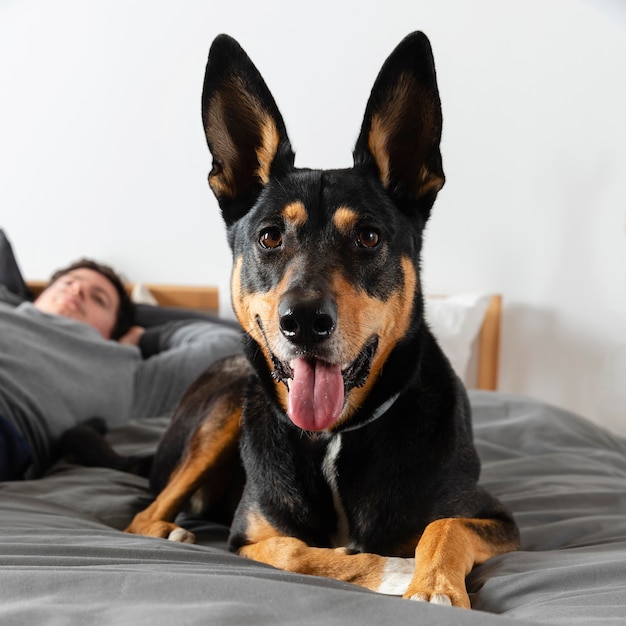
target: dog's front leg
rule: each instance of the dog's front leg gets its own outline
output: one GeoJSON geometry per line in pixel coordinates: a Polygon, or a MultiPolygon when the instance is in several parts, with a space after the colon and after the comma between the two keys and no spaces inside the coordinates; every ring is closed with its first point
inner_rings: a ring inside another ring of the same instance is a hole
{"type": "MultiPolygon", "coordinates": [[[[221,475],[225,470],[225,462],[236,453],[239,439],[241,414],[241,406],[232,402],[230,398],[226,397],[216,402],[209,415],[192,436],[187,450],[171,475],[165,487],[150,506],[136,515],[125,532],[189,543],[195,543],[195,536],[172,521],[202,484],[214,485],[214,490],[217,494],[225,480],[221,475]]],[[[211,502],[205,502],[207,507],[211,502]]]]}
{"type": "Polygon", "coordinates": [[[327,577],[355,584],[377,592],[392,595],[401,595],[406,591],[414,570],[414,560],[410,558],[387,557],[369,553],[354,553],[345,548],[321,548],[308,546],[304,541],[291,537],[275,536],[240,548],[237,553],[245,557],[268,564],[283,570],[301,574],[327,577]]]}
{"type": "Polygon", "coordinates": [[[432,522],[426,528],[416,547],[415,556],[415,571],[404,597],[408,599],[467,608],[471,608],[470,600],[466,590],[465,579],[475,565],[482,563],[491,557],[518,549],[518,537],[514,524],[498,520],[455,518],[447,518],[432,522]]]}
{"type": "Polygon", "coordinates": [[[160,538],[165,538],[175,541],[186,543],[195,543],[195,535],[172,522],[172,521],[181,510],[202,481],[208,469],[206,457],[195,458],[189,457],[179,465],[172,475],[166,486],[149,506],[135,516],[130,525],[126,528],[124,532],[160,538]]]}

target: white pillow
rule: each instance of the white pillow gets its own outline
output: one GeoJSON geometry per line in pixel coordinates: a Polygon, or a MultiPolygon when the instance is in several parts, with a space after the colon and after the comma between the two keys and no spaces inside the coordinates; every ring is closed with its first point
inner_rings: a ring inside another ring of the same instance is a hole
{"type": "Polygon", "coordinates": [[[425,317],[430,328],[442,349],[450,361],[454,370],[468,387],[475,387],[475,381],[469,380],[469,366],[473,346],[477,338],[491,298],[491,294],[477,293],[469,293],[443,297],[427,297],[425,301],[425,317]]]}
{"type": "Polygon", "coordinates": [[[143,304],[156,305],[159,303],[157,301],[149,290],[144,284],[140,283],[136,283],[133,288],[131,294],[131,300],[136,304],[143,304]]]}

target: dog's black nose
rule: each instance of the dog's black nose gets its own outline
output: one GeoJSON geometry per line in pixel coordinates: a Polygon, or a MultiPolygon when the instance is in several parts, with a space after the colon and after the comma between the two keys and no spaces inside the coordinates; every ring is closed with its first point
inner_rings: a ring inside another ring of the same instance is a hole
{"type": "Polygon", "coordinates": [[[335,301],[327,298],[323,299],[304,300],[292,297],[284,297],[278,308],[280,331],[292,343],[302,345],[320,342],[330,336],[335,331],[337,320],[337,306],[335,301]]]}

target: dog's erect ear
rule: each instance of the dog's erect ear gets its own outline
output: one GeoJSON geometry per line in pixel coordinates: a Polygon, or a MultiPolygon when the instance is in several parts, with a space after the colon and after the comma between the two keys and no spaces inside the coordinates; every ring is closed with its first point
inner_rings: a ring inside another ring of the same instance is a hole
{"type": "Polygon", "coordinates": [[[259,72],[244,51],[235,40],[226,35],[219,35],[211,46],[206,70],[202,98],[202,117],[208,145],[213,157],[213,166],[209,176],[209,183],[219,202],[225,222],[230,225],[245,214],[271,176],[279,176],[293,167],[294,157],[282,117],[270,92],[259,72]]]}
{"type": "Polygon", "coordinates": [[[374,168],[384,187],[392,194],[403,209],[409,211],[419,210],[423,217],[427,218],[435,198],[445,181],[439,146],[442,128],[442,118],[433,57],[429,41],[423,33],[417,31],[407,36],[397,47],[385,62],[376,80],[367,105],[361,131],[354,150],[355,167],[374,168]]]}

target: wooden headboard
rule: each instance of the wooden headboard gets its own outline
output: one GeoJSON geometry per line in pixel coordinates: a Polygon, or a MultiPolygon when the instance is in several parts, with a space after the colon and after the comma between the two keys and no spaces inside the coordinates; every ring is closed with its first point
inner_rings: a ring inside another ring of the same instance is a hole
{"type": "Polygon", "coordinates": [[[502,295],[492,295],[480,332],[478,340],[478,362],[477,385],[478,389],[494,391],[498,388],[498,378],[500,343],[502,307],[502,295]]]}
{"type": "MultiPolygon", "coordinates": [[[[484,390],[496,390],[498,385],[499,350],[501,326],[502,304],[502,296],[493,294],[483,322],[478,339],[477,383],[476,388],[484,390]]],[[[218,288],[205,286],[191,286],[146,284],[142,286],[147,288],[160,305],[198,310],[217,315],[219,310],[218,288]]],[[[47,285],[47,281],[28,281],[28,286],[36,297],[47,285]]],[[[129,291],[133,289],[134,284],[128,284],[129,291]]]]}
{"type": "MultiPolygon", "coordinates": [[[[161,306],[177,307],[198,310],[217,315],[219,311],[218,287],[194,286],[147,284],[142,284],[161,306]]],[[[35,298],[48,286],[48,281],[28,281],[27,284],[35,298]]],[[[129,293],[133,290],[134,284],[130,282],[127,286],[129,293]]]]}

